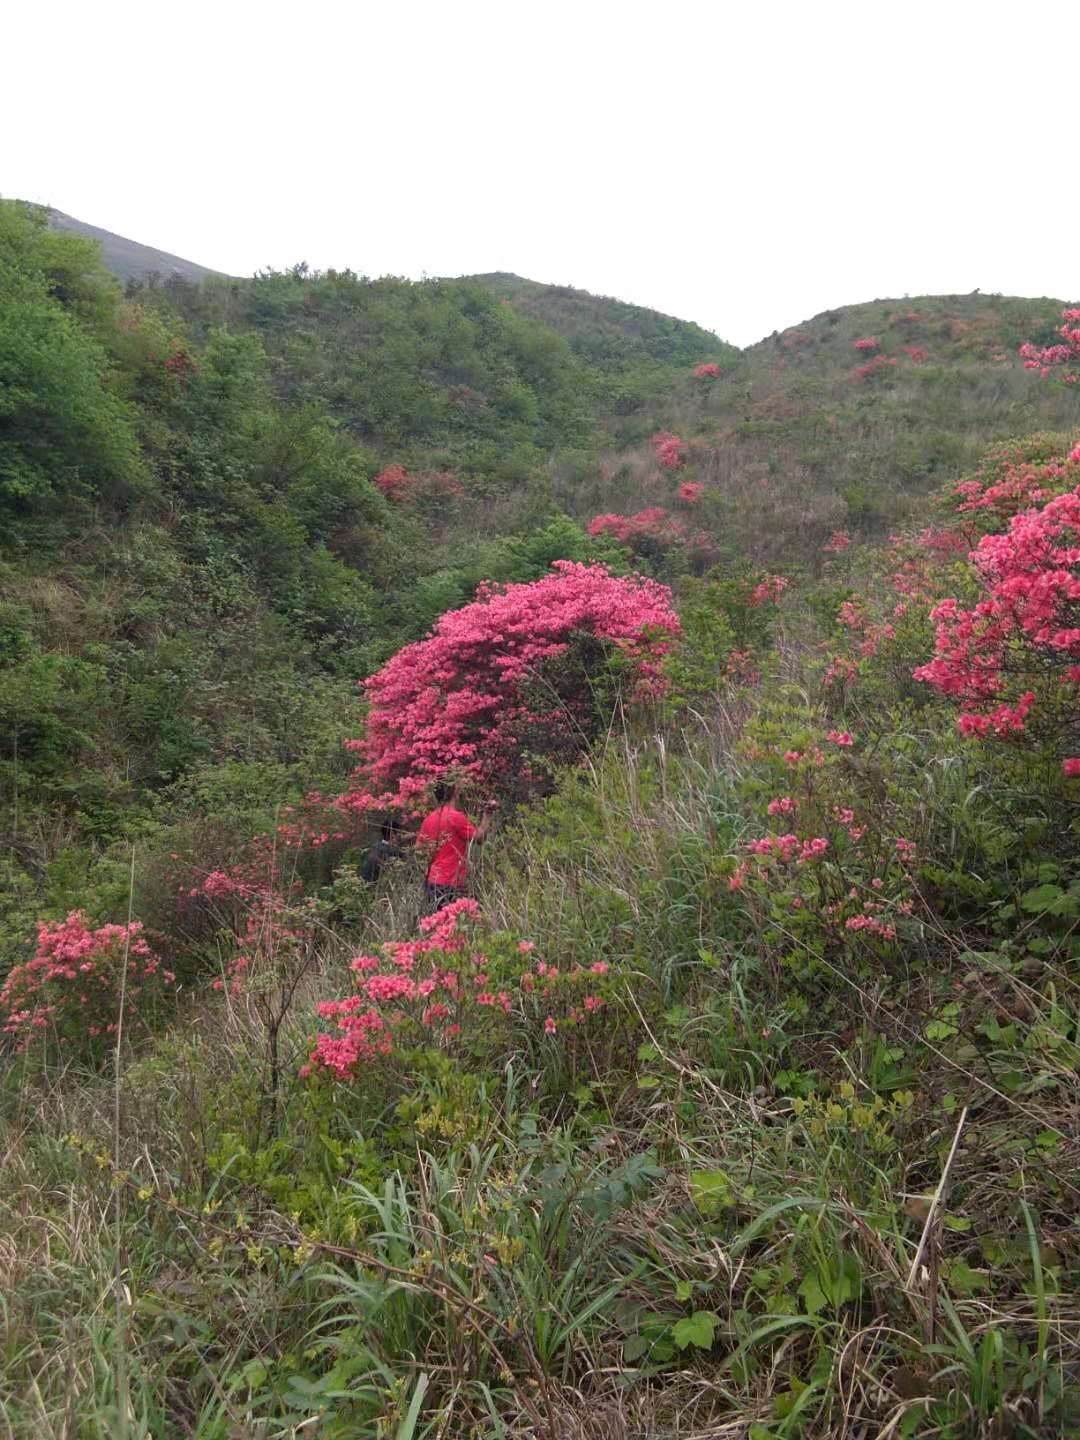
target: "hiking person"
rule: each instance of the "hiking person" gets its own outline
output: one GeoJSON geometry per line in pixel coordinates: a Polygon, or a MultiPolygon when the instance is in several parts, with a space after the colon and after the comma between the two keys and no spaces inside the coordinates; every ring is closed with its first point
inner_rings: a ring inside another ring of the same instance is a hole
{"type": "Polygon", "coordinates": [[[360,876],[366,882],[375,883],[388,862],[403,857],[404,851],[399,844],[395,843],[398,837],[398,828],[394,819],[388,817],[383,821],[378,838],[365,857],[360,870],[360,876]]]}
{"type": "Polygon", "coordinates": [[[468,876],[468,855],[470,844],[483,842],[490,819],[490,810],[475,826],[460,808],[460,785],[442,782],[436,788],[437,807],[424,818],[417,835],[417,845],[424,851],[433,852],[426,874],[426,893],[434,913],[463,895],[468,876]]]}

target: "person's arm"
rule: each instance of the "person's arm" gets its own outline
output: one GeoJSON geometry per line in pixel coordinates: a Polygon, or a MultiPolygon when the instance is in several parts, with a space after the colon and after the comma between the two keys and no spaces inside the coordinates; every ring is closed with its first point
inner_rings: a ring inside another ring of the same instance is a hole
{"type": "Polygon", "coordinates": [[[497,801],[492,800],[488,802],[478,824],[474,828],[473,843],[480,843],[485,839],[497,807],[497,801]]]}

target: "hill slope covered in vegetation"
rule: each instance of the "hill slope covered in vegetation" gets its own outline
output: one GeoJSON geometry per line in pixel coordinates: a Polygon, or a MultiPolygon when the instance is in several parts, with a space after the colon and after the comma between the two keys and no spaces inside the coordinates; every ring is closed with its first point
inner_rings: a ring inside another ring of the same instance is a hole
{"type": "Polygon", "coordinates": [[[879,302],[831,312],[741,353],[667,316],[505,276],[415,283],[329,272],[115,284],[91,244],[0,203],[0,1067],[0,1411],[13,1437],[627,1437],[1038,1437],[1073,1434],[1080,1421],[1077,871],[1080,463],[1079,310],[989,295],[879,302]],[[462,781],[466,809],[493,815],[464,900],[426,918],[422,866],[407,840],[438,779],[462,781]],[[384,816],[396,816],[398,853],[373,880],[364,859],[384,816]]]}

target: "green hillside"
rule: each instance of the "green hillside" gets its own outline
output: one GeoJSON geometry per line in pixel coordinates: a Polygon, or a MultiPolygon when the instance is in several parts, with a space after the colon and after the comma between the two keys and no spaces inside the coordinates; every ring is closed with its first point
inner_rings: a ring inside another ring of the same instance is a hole
{"type": "Polygon", "coordinates": [[[876,301],[829,312],[739,353],[699,327],[625,303],[504,275],[418,282],[298,269],[251,278],[109,275],[110,252],[24,205],[0,201],[0,1416],[10,1440],[533,1440],[895,1440],[1041,1440],[1080,1431],[1080,1139],[1074,1098],[1080,1055],[1080,681],[1080,392],[1061,302],[975,295],[876,301]],[[456,905],[434,914],[414,836],[441,779],[480,828],[456,905]],[[1016,352],[1027,343],[1065,352],[1031,369],[1016,352]]]}

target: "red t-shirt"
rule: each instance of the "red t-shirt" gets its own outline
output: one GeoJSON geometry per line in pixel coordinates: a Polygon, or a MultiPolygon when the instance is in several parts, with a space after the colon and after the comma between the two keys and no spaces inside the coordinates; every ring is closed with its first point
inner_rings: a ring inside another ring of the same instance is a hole
{"type": "Polygon", "coordinates": [[[449,805],[444,805],[429,814],[420,825],[418,840],[432,842],[437,848],[427,871],[427,883],[434,885],[459,887],[464,884],[467,876],[467,849],[469,842],[476,834],[476,828],[463,813],[449,805]]]}

